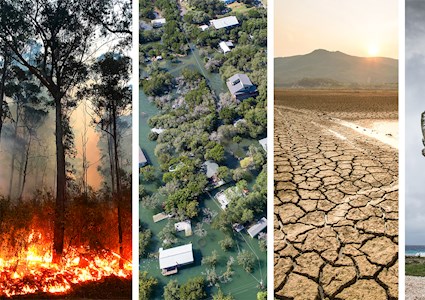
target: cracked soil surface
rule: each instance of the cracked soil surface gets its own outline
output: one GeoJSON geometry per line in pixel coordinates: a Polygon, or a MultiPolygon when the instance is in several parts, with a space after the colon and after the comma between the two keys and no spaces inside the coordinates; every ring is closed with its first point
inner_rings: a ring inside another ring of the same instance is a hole
{"type": "Polygon", "coordinates": [[[352,300],[369,299],[377,300],[398,298],[398,150],[337,123],[330,117],[334,115],[309,109],[296,109],[292,107],[275,106],[275,163],[275,212],[274,221],[275,243],[274,249],[275,297],[279,299],[311,300],[320,299],[348,299],[352,300]]]}

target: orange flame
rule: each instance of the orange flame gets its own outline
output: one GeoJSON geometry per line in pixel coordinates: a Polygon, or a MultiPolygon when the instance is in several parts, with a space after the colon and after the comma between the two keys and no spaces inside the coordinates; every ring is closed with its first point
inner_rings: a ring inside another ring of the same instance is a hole
{"type": "Polygon", "coordinates": [[[10,297],[20,295],[39,293],[64,294],[70,291],[73,285],[86,282],[94,281],[98,281],[105,277],[114,276],[125,278],[131,278],[132,270],[132,263],[127,261],[124,265],[123,270],[119,268],[120,255],[112,251],[102,250],[104,251],[94,253],[82,248],[69,248],[63,259],[62,265],[52,264],[52,258],[51,251],[43,251],[44,247],[40,247],[35,241],[42,239],[42,233],[32,230],[27,240],[29,245],[26,250],[22,255],[25,259],[14,258],[9,260],[0,259],[0,297],[10,297]]]}

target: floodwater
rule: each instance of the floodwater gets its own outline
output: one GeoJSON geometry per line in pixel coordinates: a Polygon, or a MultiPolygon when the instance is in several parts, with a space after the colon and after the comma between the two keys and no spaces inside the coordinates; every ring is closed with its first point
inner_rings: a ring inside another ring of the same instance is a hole
{"type": "Polygon", "coordinates": [[[183,57],[178,58],[178,62],[172,62],[167,60],[160,63],[160,67],[165,68],[172,75],[176,77],[181,75],[182,70],[186,68],[198,70],[207,80],[209,86],[214,92],[217,97],[222,93],[227,92],[227,88],[219,73],[213,73],[209,72],[205,69],[203,59],[199,54],[199,50],[195,46],[191,45],[191,54],[183,57]]]}
{"type": "MultiPolygon", "coordinates": [[[[204,223],[203,227],[207,232],[206,237],[199,237],[195,233],[189,237],[184,237],[184,232],[178,233],[179,240],[177,245],[181,245],[189,243],[193,243],[194,256],[195,262],[179,270],[179,274],[166,277],[162,275],[159,266],[158,258],[140,259],[140,271],[148,271],[149,275],[158,278],[159,285],[153,299],[162,299],[162,294],[163,288],[170,280],[175,279],[181,284],[194,277],[205,275],[207,267],[201,264],[202,257],[211,255],[212,251],[216,250],[219,257],[219,261],[216,270],[217,275],[221,275],[226,269],[226,263],[231,255],[235,260],[233,267],[234,273],[230,282],[219,284],[223,292],[232,294],[235,299],[255,300],[261,282],[266,283],[267,279],[266,252],[262,252],[259,248],[258,243],[258,239],[252,239],[244,230],[240,233],[233,232],[233,238],[236,243],[236,247],[231,251],[226,252],[222,250],[218,242],[224,238],[225,234],[220,231],[212,229],[209,224],[204,223]],[[255,268],[253,273],[248,273],[238,265],[236,259],[238,252],[244,249],[251,252],[257,257],[255,268]]],[[[160,242],[157,238],[158,234],[166,224],[167,219],[154,224],[152,216],[159,211],[148,210],[140,206],[139,208],[140,218],[145,227],[148,227],[153,233],[153,239],[149,251],[156,254],[160,246],[160,242]]],[[[207,208],[218,213],[221,209],[217,201],[206,195],[201,201],[201,208],[207,208]]],[[[202,212],[199,218],[192,220],[192,231],[194,231],[196,224],[202,220],[202,212]]],[[[213,292],[217,291],[217,287],[209,287],[213,292]]]]}
{"type": "MultiPolygon", "coordinates": [[[[217,251],[220,260],[216,268],[216,273],[220,276],[226,269],[226,264],[230,256],[236,259],[232,268],[234,272],[230,282],[218,284],[224,293],[231,293],[235,300],[254,300],[262,282],[265,287],[267,280],[267,254],[259,249],[258,239],[252,239],[244,230],[240,233],[232,232],[233,238],[236,243],[235,248],[227,252],[223,251],[218,242],[226,237],[223,232],[212,229],[208,223],[203,223],[203,227],[208,233],[205,237],[199,237],[195,233],[189,237],[184,237],[184,232],[178,233],[179,241],[175,246],[189,243],[193,244],[195,262],[179,270],[179,274],[166,277],[162,275],[157,258],[140,259],[140,271],[148,271],[149,275],[156,277],[160,285],[155,290],[154,299],[162,299],[163,288],[170,280],[175,279],[181,284],[196,276],[205,276],[207,267],[201,264],[202,257],[211,255],[213,250],[217,251]],[[252,252],[256,258],[256,263],[253,273],[248,273],[239,266],[236,261],[237,253],[243,249],[252,252]]],[[[166,62],[161,62],[161,67],[167,68],[173,76],[178,76],[185,67],[195,68],[201,71],[207,79],[209,85],[216,95],[228,91],[219,74],[207,72],[203,66],[203,62],[196,48],[190,56],[180,58],[178,63],[166,62]]],[[[156,142],[148,140],[150,129],[146,120],[160,112],[155,105],[149,101],[145,94],[141,91],[139,95],[140,107],[140,129],[139,134],[140,144],[150,164],[158,169],[159,163],[154,154],[156,142]]],[[[159,233],[167,223],[167,219],[154,224],[152,217],[157,211],[148,210],[140,205],[139,210],[141,223],[152,231],[153,237],[149,252],[156,255],[161,245],[157,237],[159,233]]],[[[207,208],[218,213],[222,210],[218,203],[213,197],[220,190],[230,186],[226,185],[209,194],[203,195],[200,200],[200,216],[192,221],[193,232],[197,223],[202,222],[202,209],[207,208]]],[[[229,142],[226,146],[227,150],[238,155],[247,150],[250,144],[259,143],[255,140],[243,139],[239,145],[229,142]]],[[[239,163],[235,156],[227,155],[225,164],[232,168],[236,168],[239,163]]],[[[144,185],[148,191],[153,191],[161,185],[160,181],[144,185]]],[[[212,292],[216,292],[218,287],[208,287],[212,292]]]]}

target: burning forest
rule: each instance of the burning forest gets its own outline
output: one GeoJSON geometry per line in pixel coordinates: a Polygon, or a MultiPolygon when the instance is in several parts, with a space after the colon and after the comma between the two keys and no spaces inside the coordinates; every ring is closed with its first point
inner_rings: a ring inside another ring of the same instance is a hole
{"type": "Polygon", "coordinates": [[[0,299],[108,298],[131,299],[132,257],[131,146],[131,62],[128,56],[131,44],[131,1],[123,0],[46,0],[25,0],[21,1],[1,0],[0,5],[0,299]]]}

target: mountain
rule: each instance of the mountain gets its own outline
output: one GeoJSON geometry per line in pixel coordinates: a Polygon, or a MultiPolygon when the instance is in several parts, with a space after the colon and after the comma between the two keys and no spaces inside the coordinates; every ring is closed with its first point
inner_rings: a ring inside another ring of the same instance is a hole
{"type": "Polygon", "coordinates": [[[306,83],[309,87],[314,86],[333,86],[353,84],[360,85],[376,85],[393,84],[398,82],[398,60],[389,58],[379,57],[360,57],[348,55],[339,51],[333,52],[321,49],[319,49],[307,54],[288,57],[275,58],[275,87],[302,86],[306,83]]]}

